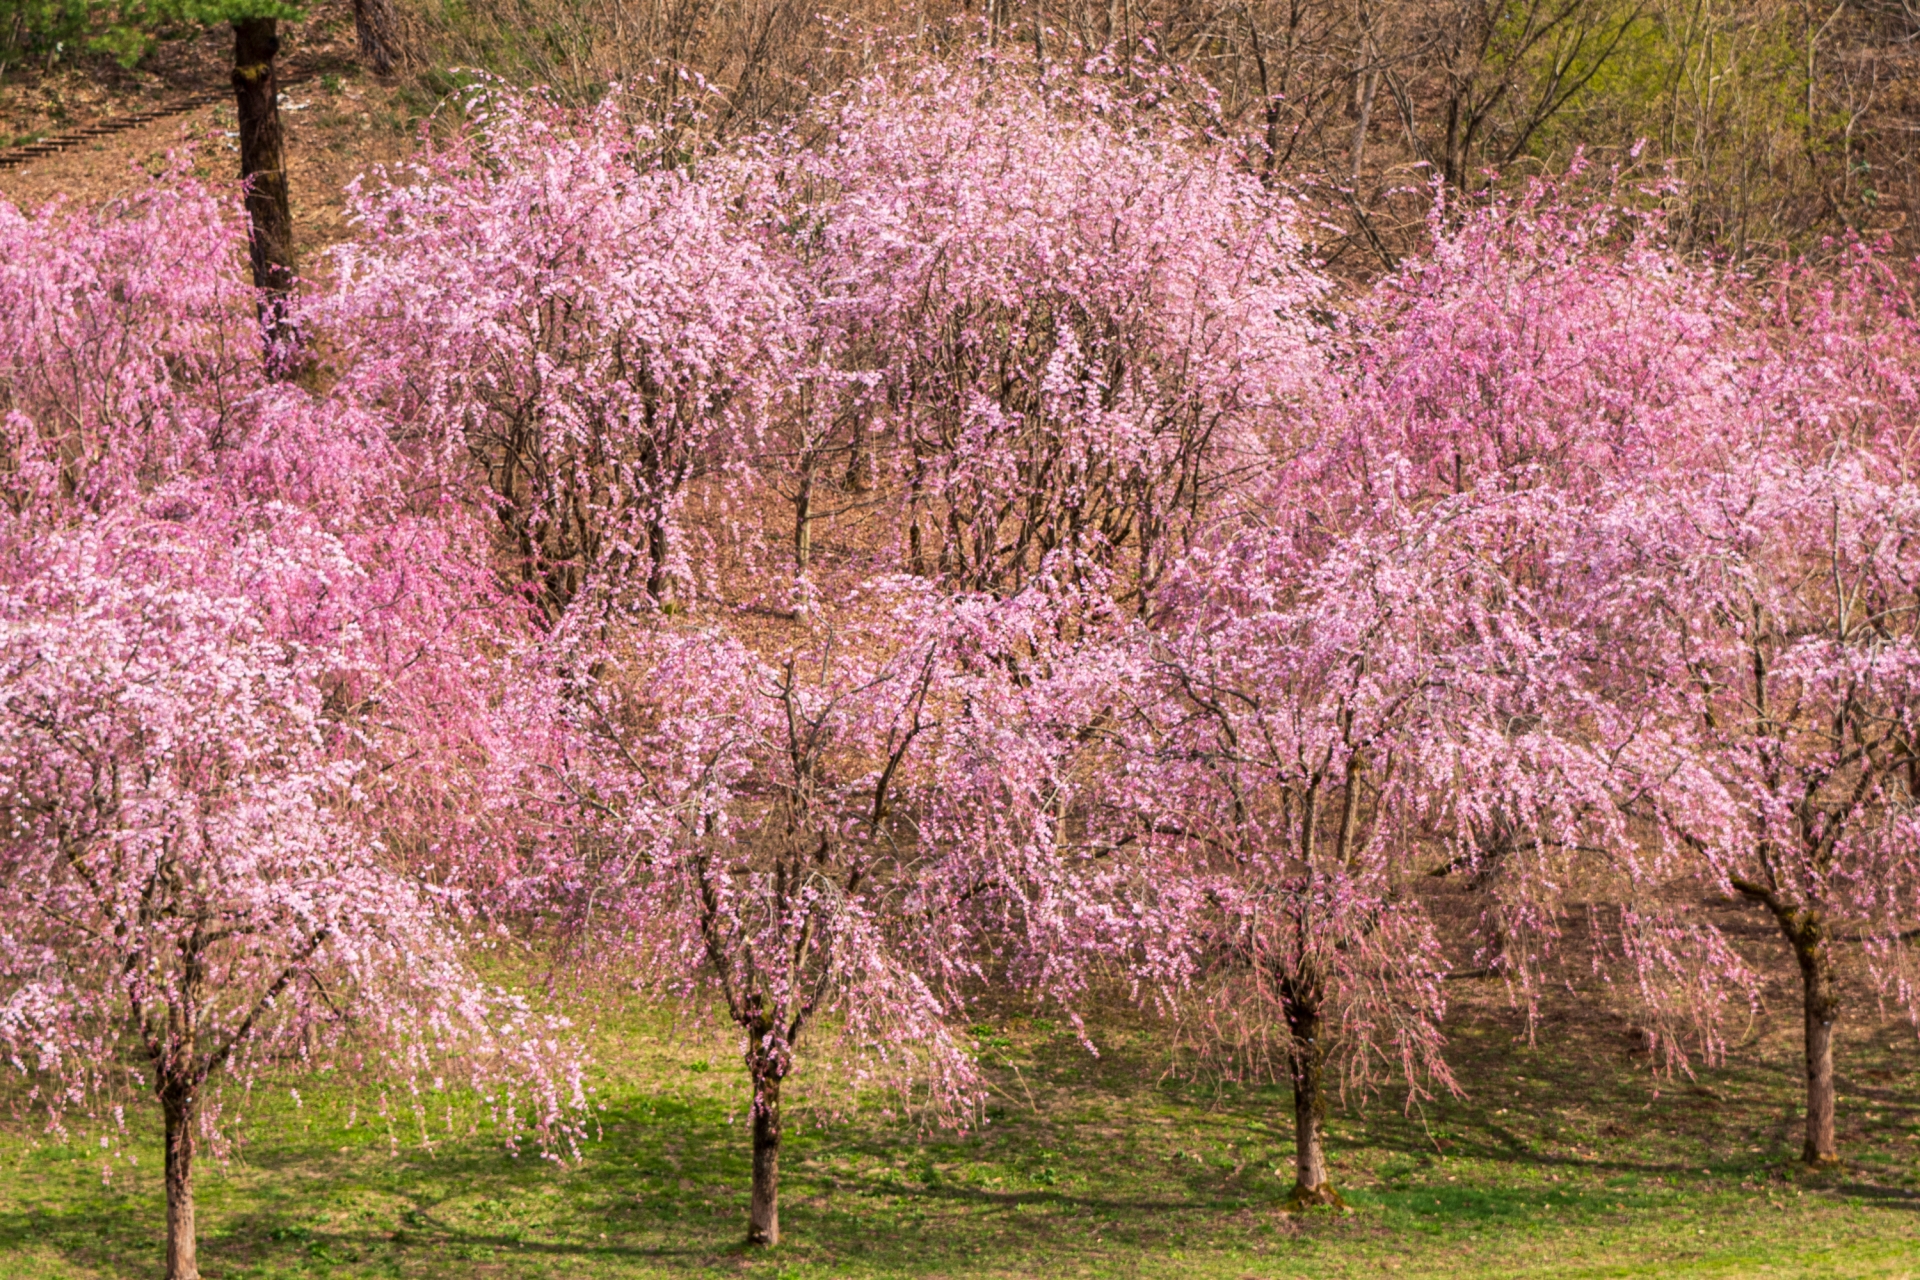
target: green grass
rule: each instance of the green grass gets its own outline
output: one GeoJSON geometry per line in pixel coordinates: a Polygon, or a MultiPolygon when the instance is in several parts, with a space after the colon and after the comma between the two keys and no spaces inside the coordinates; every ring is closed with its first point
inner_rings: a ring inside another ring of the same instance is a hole
{"type": "MultiPolygon", "coordinates": [[[[556,1277],[1179,1276],[1228,1277],[1483,1275],[1920,1276],[1920,1054],[1892,1027],[1843,1044],[1842,1169],[1817,1176],[1798,1169],[1792,1043],[1782,1031],[1752,1042],[1696,1081],[1654,1081],[1606,1031],[1563,1027],[1533,1048],[1484,1008],[1454,1031],[1453,1059],[1471,1096],[1405,1112],[1391,1098],[1334,1112],[1333,1156],[1351,1211],[1280,1212],[1291,1178],[1287,1091],[1173,1081],[1149,1026],[1097,1027],[1098,1060],[1047,1022],[1009,1016],[977,1030],[995,1085],[989,1123],[974,1136],[921,1135],[870,1108],[832,1122],[790,1111],[781,1218],[788,1241],[769,1255],[742,1249],[747,1174],[742,1079],[722,1036],[668,1036],[663,1020],[639,1015],[600,1035],[598,1136],[573,1168],[508,1154],[484,1134],[390,1154],[388,1133],[343,1089],[306,1086],[304,1106],[268,1105],[242,1159],[205,1167],[199,1184],[203,1267],[208,1277],[556,1277]]],[[[0,1275],[13,1278],[158,1276],[161,1206],[152,1134],[140,1129],[130,1148],[139,1162],[103,1185],[99,1146],[37,1144],[18,1126],[0,1141],[0,1275]]]]}

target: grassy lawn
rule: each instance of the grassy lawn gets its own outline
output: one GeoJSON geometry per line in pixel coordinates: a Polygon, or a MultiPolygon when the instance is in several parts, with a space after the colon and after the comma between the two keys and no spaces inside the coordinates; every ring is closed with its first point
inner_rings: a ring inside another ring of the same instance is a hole
{"type": "MultiPolygon", "coordinates": [[[[747,1176],[743,1079],[724,1036],[677,1033],[646,1014],[599,1032],[598,1133],[575,1168],[508,1154],[486,1134],[391,1153],[388,1133],[345,1088],[306,1087],[302,1108],[274,1102],[241,1156],[200,1176],[203,1267],[210,1278],[268,1277],[1097,1276],[1553,1275],[1920,1276],[1920,1055],[1901,1028],[1854,1028],[1841,1053],[1843,1169],[1815,1176],[1799,1171],[1790,1005],[1737,1049],[1727,1066],[1693,1080],[1654,1081],[1608,1030],[1566,1025],[1530,1048],[1491,1000],[1453,1031],[1453,1060],[1470,1095],[1405,1112],[1392,1096],[1334,1110],[1336,1170],[1351,1209],[1289,1216],[1276,1208],[1291,1184],[1287,1091],[1173,1081],[1148,1026],[1096,1027],[1097,1060],[1052,1023],[1010,1015],[975,1029],[996,1090],[988,1125],[972,1137],[921,1136],[873,1108],[825,1122],[791,1110],[781,1215],[788,1242],[772,1255],[742,1250],[747,1176]]],[[[162,1211],[151,1125],[131,1145],[138,1162],[103,1184],[99,1146],[38,1144],[17,1124],[0,1141],[0,1274],[9,1277],[157,1277],[162,1211]]]]}

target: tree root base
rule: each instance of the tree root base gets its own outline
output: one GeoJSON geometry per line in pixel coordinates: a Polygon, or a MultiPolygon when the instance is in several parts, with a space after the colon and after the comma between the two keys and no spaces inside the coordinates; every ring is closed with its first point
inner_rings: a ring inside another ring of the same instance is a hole
{"type": "Polygon", "coordinates": [[[1297,1182],[1282,1207],[1286,1213],[1304,1212],[1314,1208],[1330,1208],[1343,1211],[1348,1207],[1343,1199],[1330,1183],[1311,1188],[1297,1182]]]}

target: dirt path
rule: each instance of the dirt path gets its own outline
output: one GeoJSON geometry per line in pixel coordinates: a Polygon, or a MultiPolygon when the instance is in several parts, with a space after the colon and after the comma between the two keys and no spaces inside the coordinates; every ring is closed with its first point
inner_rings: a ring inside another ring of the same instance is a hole
{"type": "Polygon", "coordinates": [[[202,94],[181,99],[171,104],[110,118],[70,132],[56,135],[37,142],[0,151],[0,170],[13,169],[39,158],[65,151],[90,141],[110,136],[175,115],[186,113],[204,105],[211,105],[223,95],[210,91],[202,94]]]}

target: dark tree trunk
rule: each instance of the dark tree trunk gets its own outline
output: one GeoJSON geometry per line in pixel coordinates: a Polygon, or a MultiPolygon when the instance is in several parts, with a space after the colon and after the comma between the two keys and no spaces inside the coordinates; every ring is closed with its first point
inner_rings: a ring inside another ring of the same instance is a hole
{"type": "Polygon", "coordinates": [[[279,47],[276,18],[235,19],[235,57],[232,78],[236,98],[242,177],[247,182],[246,205],[251,225],[250,254],[254,285],[261,290],[261,317],[269,345],[269,360],[282,373],[291,370],[293,337],[287,306],[294,280],[293,234],[275,65],[279,47]]]}
{"type": "Polygon", "coordinates": [[[1832,1036],[1839,1009],[1833,965],[1822,923],[1810,914],[1791,938],[1803,978],[1804,1052],[1807,1092],[1804,1161],[1812,1166],[1830,1164],[1838,1161],[1835,1133],[1835,1093],[1832,1036]]]}
{"type": "Polygon", "coordinates": [[[1810,1166],[1837,1163],[1832,1035],[1839,1011],[1839,999],[1827,923],[1816,908],[1799,906],[1782,897],[1770,884],[1733,877],[1731,886],[1751,902],[1765,906],[1773,915],[1794,952],[1803,979],[1804,1049],[1807,1118],[1803,1158],[1810,1166]]]}
{"type": "Polygon", "coordinates": [[[805,574],[810,567],[811,547],[811,526],[813,519],[813,492],[815,477],[815,460],[810,451],[805,455],[795,502],[794,548],[796,573],[805,574]]]}
{"type": "Polygon", "coordinates": [[[391,0],[353,0],[354,18],[360,52],[377,75],[383,76],[392,75],[400,56],[400,44],[396,17],[391,0]]]}
{"type": "Polygon", "coordinates": [[[856,416],[853,426],[849,449],[849,462],[845,482],[849,489],[858,493],[867,493],[873,488],[875,476],[874,448],[870,426],[863,413],[856,416]]]}
{"type": "Polygon", "coordinates": [[[1286,1016],[1290,1033],[1289,1066],[1294,1098],[1296,1142],[1296,1182],[1288,1201],[1295,1207],[1342,1204],[1340,1197],[1332,1184],[1324,1148],[1325,1094],[1325,1049],[1321,995],[1308,984],[1288,983],[1285,990],[1286,1016]]]}
{"type": "Polygon", "coordinates": [[[920,521],[925,489],[925,461],[917,456],[909,485],[909,494],[907,511],[908,527],[908,571],[916,576],[923,577],[928,576],[926,552],[920,521]]]}
{"type": "Polygon", "coordinates": [[[197,1241],[192,1183],[193,1131],[196,1096],[191,1088],[162,1087],[162,1099],[165,1127],[164,1179],[167,1223],[166,1280],[199,1280],[197,1261],[197,1241]]]}
{"type": "Polygon", "coordinates": [[[747,1241],[749,1245],[775,1246],[779,1242],[778,1189],[779,1173],[778,1164],[781,1135],[780,1099],[780,1078],[770,1070],[755,1073],[752,1136],[752,1180],[747,1241]]]}
{"type": "Polygon", "coordinates": [[[665,519],[657,518],[648,523],[648,551],[649,557],[647,591],[657,605],[665,609],[670,603],[668,597],[670,585],[668,573],[669,545],[669,527],[665,519]]]}

